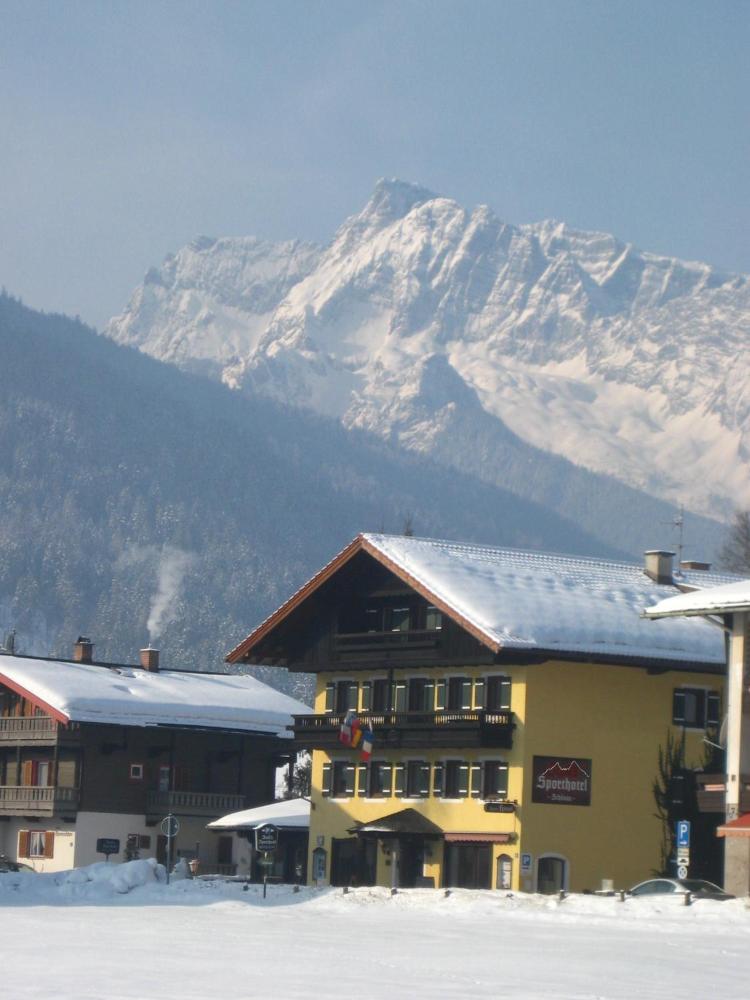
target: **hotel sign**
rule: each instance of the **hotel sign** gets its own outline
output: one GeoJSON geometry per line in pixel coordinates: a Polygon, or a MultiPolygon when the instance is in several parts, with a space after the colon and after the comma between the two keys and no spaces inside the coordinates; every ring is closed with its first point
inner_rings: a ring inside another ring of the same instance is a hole
{"type": "Polygon", "coordinates": [[[542,756],[534,756],[532,774],[532,802],[539,803],[589,806],[591,801],[591,759],[542,756]]]}

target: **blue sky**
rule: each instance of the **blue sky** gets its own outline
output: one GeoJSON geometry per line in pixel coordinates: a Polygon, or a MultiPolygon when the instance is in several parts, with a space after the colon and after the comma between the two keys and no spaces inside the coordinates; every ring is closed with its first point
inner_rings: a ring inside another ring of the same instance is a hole
{"type": "Polygon", "coordinates": [[[34,307],[77,314],[97,326],[122,308],[147,268],[196,235],[256,234],[265,238],[327,240],[345,217],[362,206],[379,176],[420,182],[469,206],[487,202],[503,220],[518,223],[553,217],[581,228],[606,230],[647,249],[750,273],[750,122],[750,2],[532,0],[291,2],[59,2],[0,0],[0,283],[34,307]]]}

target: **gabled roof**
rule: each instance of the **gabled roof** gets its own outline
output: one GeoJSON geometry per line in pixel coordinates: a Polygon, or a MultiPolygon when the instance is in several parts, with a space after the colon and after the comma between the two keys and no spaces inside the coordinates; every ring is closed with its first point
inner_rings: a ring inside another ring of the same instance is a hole
{"type": "Polygon", "coordinates": [[[150,672],[134,667],[111,667],[67,661],[47,660],[0,654],[0,682],[33,702],[62,723],[78,722],[140,726],[168,726],[236,730],[288,737],[293,715],[309,713],[309,707],[250,676],[218,675],[171,671],[150,672]]]}
{"type": "Polygon", "coordinates": [[[715,834],[719,837],[750,837],[750,814],[745,814],[733,820],[718,827],[715,834]]]}
{"type": "MultiPolygon", "coordinates": [[[[382,534],[361,534],[228,655],[229,662],[241,661],[258,643],[359,552],[364,551],[467,630],[492,651],[525,650],[555,655],[574,654],[611,659],[723,666],[725,662],[723,636],[717,628],[700,620],[652,623],[640,617],[644,608],[678,590],[676,585],[656,584],[637,564],[382,534]]],[[[695,570],[678,576],[679,586],[696,587],[723,583],[737,578],[695,570]]]]}
{"type": "Polygon", "coordinates": [[[750,610],[750,580],[741,580],[670,597],[645,610],[646,617],[654,619],[673,616],[693,616],[737,612],[750,610]]]}

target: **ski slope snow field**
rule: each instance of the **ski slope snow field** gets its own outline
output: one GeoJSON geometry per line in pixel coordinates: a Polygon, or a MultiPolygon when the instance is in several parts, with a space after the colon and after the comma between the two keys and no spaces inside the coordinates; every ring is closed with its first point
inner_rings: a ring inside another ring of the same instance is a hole
{"type": "Polygon", "coordinates": [[[703,899],[686,908],[677,900],[651,901],[588,896],[548,897],[493,892],[413,890],[391,895],[383,889],[313,889],[272,886],[265,901],[260,887],[196,879],[164,885],[152,862],[133,862],[128,865],[101,865],[62,875],[0,875],[0,939],[2,943],[2,995],[10,1000],[191,1000],[267,997],[284,1000],[336,997],[449,1000],[511,997],[517,1000],[611,1000],[720,997],[724,1000],[745,1000],[750,994],[750,910],[742,899],[723,903],[703,899]]]}

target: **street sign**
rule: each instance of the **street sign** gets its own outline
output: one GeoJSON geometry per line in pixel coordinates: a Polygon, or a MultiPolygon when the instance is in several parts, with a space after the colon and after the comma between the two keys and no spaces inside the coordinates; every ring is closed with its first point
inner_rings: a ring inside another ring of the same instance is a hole
{"type": "Polygon", "coordinates": [[[170,814],[161,821],[161,828],[162,832],[166,837],[171,838],[175,837],[179,831],[180,827],[179,820],[174,816],[170,814]]]}
{"type": "Polygon", "coordinates": [[[533,859],[531,853],[521,853],[521,861],[520,870],[522,874],[530,874],[532,870],[532,863],[533,859]]]}
{"type": "Polygon", "coordinates": [[[120,853],[120,840],[113,838],[99,838],[96,842],[96,852],[108,856],[120,853]]]}
{"type": "Polygon", "coordinates": [[[684,851],[679,852],[677,858],[677,866],[689,866],[690,862],[690,857],[689,852],[682,850],[684,851]]]}
{"type": "Polygon", "coordinates": [[[486,812],[499,813],[514,813],[516,809],[515,804],[511,802],[493,801],[489,801],[484,804],[484,809],[486,812]]]}
{"type": "Polygon", "coordinates": [[[682,853],[684,849],[689,850],[691,833],[691,825],[690,821],[684,820],[678,820],[676,823],[676,837],[678,853],[682,853]]]}
{"type": "Polygon", "coordinates": [[[683,865],[679,865],[677,869],[677,875],[679,879],[686,879],[688,875],[688,868],[683,865]]]}
{"type": "Polygon", "coordinates": [[[260,852],[271,852],[276,850],[278,846],[278,828],[272,824],[265,824],[256,828],[255,833],[255,842],[256,850],[260,852]]]}

